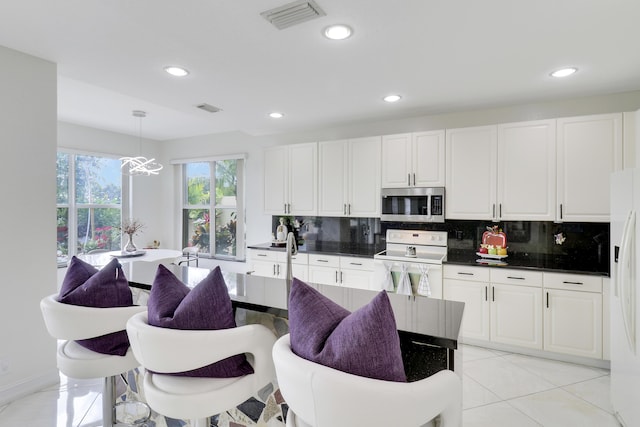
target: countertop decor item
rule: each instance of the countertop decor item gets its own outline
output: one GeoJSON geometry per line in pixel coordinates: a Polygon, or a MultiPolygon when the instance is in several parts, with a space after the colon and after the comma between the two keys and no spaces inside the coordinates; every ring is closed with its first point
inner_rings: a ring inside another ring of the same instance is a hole
{"type": "Polygon", "coordinates": [[[137,252],[137,247],[133,241],[133,237],[136,233],[145,226],[139,221],[135,219],[128,219],[123,221],[120,228],[123,234],[125,234],[129,237],[127,243],[124,248],[123,252],[129,253],[133,253],[137,252]]]}

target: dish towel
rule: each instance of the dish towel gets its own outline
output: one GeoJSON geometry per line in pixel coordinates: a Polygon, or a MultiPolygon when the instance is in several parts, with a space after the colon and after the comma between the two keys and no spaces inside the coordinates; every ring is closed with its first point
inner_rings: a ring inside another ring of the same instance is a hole
{"type": "Polygon", "coordinates": [[[397,290],[396,293],[399,294],[412,296],[412,288],[410,280],[408,273],[408,265],[402,262],[401,267],[401,272],[397,290]]]}
{"type": "Polygon", "coordinates": [[[394,290],[394,286],[393,279],[391,271],[393,264],[394,263],[385,262],[383,263],[384,269],[384,273],[383,278],[381,284],[381,289],[389,292],[393,292],[394,290]]]}
{"type": "Polygon", "coordinates": [[[419,264],[419,268],[421,273],[420,279],[417,292],[421,295],[429,297],[431,294],[431,290],[429,282],[428,274],[429,266],[425,264],[419,264]]]}

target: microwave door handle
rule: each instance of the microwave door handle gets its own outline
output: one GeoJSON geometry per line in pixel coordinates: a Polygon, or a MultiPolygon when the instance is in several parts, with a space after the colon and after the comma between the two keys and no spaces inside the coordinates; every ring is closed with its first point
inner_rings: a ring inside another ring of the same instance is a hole
{"type": "Polygon", "coordinates": [[[432,217],[432,195],[430,194],[428,195],[427,196],[427,221],[430,221],[432,217]]]}

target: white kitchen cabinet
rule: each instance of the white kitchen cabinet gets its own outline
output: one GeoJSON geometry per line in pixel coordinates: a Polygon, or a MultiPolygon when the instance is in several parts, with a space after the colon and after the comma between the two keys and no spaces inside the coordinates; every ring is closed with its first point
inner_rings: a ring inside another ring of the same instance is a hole
{"type": "Polygon", "coordinates": [[[497,139],[497,126],[476,127],[446,130],[446,196],[445,211],[446,219],[480,219],[485,220],[495,218],[496,213],[497,139]]]}
{"type": "Polygon", "coordinates": [[[372,137],[349,140],[327,141],[318,143],[319,157],[319,162],[318,215],[326,216],[376,217],[380,215],[380,137],[372,137]]]}
{"type": "Polygon", "coordinates": [[[373,259],[357,257],[337,256],[332,256],[316,254],[309,254],[309,282],[327,285],[343,286],[362,289],[373,289],[374,269],[374,264],[373,259]]]}
{"type": "Polygon", "coordinates": [[[597,115],[557,119],[557,219],[561,221],[606,222],[610,221],[609,208],[610,191],[609,180],[611,172],[622,169],[622,113],[597,115]]]}
{"type": "MultiPolygon", "coordinates": [[[[262,250],[250,249],[250,265],[251,274],[265,277],[282,278],[286,278],[286,253],[282,251],[262,250]]],[[[308,280],[308,255],[300,253],[292,256],[292,275],[297,278],[304,281],[308,280]]]]}
{"type": "Polygon", "coordinates": [[[555,120],[545,120],[469,128],[447,130],[447,150],[446,215],[448,219],[521,220],[551,221],[555,219],[556,181],[555,177],[556,167],[555,120]]]}
{"type": "Polygon", "coordinates": [[[556,193],[556,120],[543,120],[517,123],[502,124],[498,126],[497,205],[496,220],[520,220],[551,221],[555,220],[556,193]]]}
{"type": "Polygon", "coordinates": [[[543,344],[542,317],[542,287],[543,277],[541,272],[509,269],[492,268],[490,273],[491,277],[491,287],[489,296],[491,308],[491,338],[493,342],[537,349],[542,349],[543,344]]]}
{"type": "Polygon", "coordinates": [[[542,289],[538,287],[516,285],[498,284],[492,283],[490,294],[491,341],[499,343],[538,349],[542,349],[543,340],[542,329],[542,289]]]}
{"type": "Polygon", "coordinates": [[[574,275],[553,273],[544,273],[545,299],[544,324],[544,350],[592,358],[603,358],[603,335],[602,278],[593,276],[574,275]]]}
{"type": "Polygon", "coordinates": [[[465,303],[464,311],[460,333],[462,338],[469,338],[490,341],[490,322],[489,283],[489,269],[484,267],[471,267],[452,265],[443,265],[443,295],[446,300],[460,301],[465,303]]]}
{"type": "Polygon", "coordinates": [[[317,143],[306,143],[267,148],[264,153],[264,213],[278,215],[305,215],[312,216],[317,214],[317,143]]]}
{"type": "Polygon", "coordinates": [[[423,187],[443,187],[445,183],[445,130],[424,132],[382,136],[382,188],[423,187]]]}

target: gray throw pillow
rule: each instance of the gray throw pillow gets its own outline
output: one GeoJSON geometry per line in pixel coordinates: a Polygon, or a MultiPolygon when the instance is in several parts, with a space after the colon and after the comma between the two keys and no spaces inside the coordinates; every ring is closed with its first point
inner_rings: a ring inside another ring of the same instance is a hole
{"type": "Polygon", "coordinates": [[[288,309],[291,347],[294,353],[310,361],[355,375],[389,381],[406,382],[406,378],[395,319],[386,291],[381,291],[366,305],[352,313],[332,301],[305,283],[294,278],[292,283],[288,309]]]}

